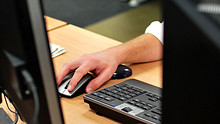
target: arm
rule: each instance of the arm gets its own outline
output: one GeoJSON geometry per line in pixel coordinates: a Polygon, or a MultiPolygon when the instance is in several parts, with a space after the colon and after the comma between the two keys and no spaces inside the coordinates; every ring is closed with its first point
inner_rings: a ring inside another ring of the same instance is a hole
{"type": "Polygon", "coordinates": [[[64,77],[70,72],[76,69],[75,73],[71,80],[69,85],[68,88],[69,91],[72,91],[78,82],[87,72],[92,71],[98,76],[90,82],[87,86],[86,88],[86,92],[89,93],[97,89],[105,82],[110,79],[113,74],[116,70],[118,65],[122,63],[132,63],[147,62],[162,59],[162,52],[163,46],[160,41],[160,40],[155,37],[154,35],[147,33],[136,38],[121,45],[107,49],[106,50],[95,53],[89,54],[84,55],[74,60],[68,62],[64,64],[63,68],[62,68],[57,77],[57,84],[59,85],[64,77]]]}
{"type": "Polygon", "coordinates": [[[114,54],[114,51],[116,56],[119,61],[119,65],[121,63],[136,63],[153,61],[157,60],[162,59],[162,52],[163,46],[159,40],[153,35],[149,33],[146,33],[130,41],[118,46],[111,48],[108,50],[106,51],[112,52],[112,50],[114,54]]]}

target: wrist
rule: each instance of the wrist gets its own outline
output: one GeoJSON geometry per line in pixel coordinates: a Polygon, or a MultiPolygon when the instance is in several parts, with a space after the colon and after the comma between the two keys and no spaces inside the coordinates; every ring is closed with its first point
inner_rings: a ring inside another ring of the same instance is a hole
{"type": "Polygon", "coordinates": [[[120,45],[118,46],[109,48],[104,51],[106,54],[106,55],[110,55],[112,58],[113,59],[115,60],[116,64],[118,64],[118,65],[124,62],[124,58],[126,57],[123,51],[120,47],[120,45]]]}

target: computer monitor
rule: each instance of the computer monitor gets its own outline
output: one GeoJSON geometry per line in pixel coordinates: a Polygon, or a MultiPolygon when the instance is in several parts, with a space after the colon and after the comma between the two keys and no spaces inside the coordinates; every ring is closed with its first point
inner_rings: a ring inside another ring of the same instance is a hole
{"type": "Polygon", "coordinates": [[[0,24],[1,28],[0,33],[1,38],[0,47],[0,86],[4,89],[4,93],[8,96],[17,110],[20,116],[25,122],[29,123],[50,124],[48,123],[59,124],[64,123],[62,114],[61,107],[58,96],[54,72],[53,65],[51,57],[49,44],[43,16],[42,5],[40,0],[7,0],[1,1],[0,14],[0,24]]]}
{"type": "Polygon", "coordinates": [[[220,99],[220,20],[219,16],[220,12],[220,2],[213,0],[163,0],[164,8],[164,52],[163,93],[163,118],[162,116],[163,123],[170,124],[198,124],[219,123],[220,99]]]}

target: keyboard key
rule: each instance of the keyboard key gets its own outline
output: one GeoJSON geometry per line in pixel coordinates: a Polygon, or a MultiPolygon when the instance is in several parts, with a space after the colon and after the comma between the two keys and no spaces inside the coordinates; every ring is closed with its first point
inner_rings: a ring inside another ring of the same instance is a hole
{"type": "Polygon", "coordinates": [[[122,91],[123,92],[121,93],[128,94],[130,93],[126,91],[122,91]]]}
{"type": "Polygon", "coordinates": [[[153,108],[154,105],[150,104],[151,103],[147,103],[147,106],[153,108]]]}
{"type": "Polygon", "coordinates": [[[143,114],[148,117],[151,117],[151,114],[147,113],[143,114]]]}
{"type": "Polygon", "coordinates": [[[108,92],[107,91],[106,95],[112,96],[113,94],[114,93],[108,92]]]}
{"type": "Polygon", "coordinates": [[[160,99],[160,97],[156,95],[152,96],[157,99],[160,99]]]}
{"type": "Polygon", "coordinates": [[[142,108],[146,110],[150,110],[152,108],[147,106],[142,106],[142,108]]]}
{"type": "Polygon", "coordinates": [[[124,97],[128,99],[133,98],[129,95],[125,95],[124,97]]]}
{"type": "Polygon", "coordinates": [[[155,102],[159,100],[156,98],[149,98],[149,100],[155,102]]]}
{"type": "Polygon", "coordinates": [[[133,110],[129,107],[124,107],[126,108],[120,109],[126,112],[129,112],[133,110]]]}
{"type": "Polygon", "coordinates": [[[104,90],[100,90],[102,91],[98,91],[104,94],[105,94],[109,91],[104,90]]]}
{"type": "Polygon", "coordinates": [[[159,117],[154,115],[150,118],[156,119],[154,120],[159,120],[159,117]]]}
{"type": "Polygon", "coordinates": [[[104,99],[108,101],[113,101],[115,99],[107,97],[104,99]]]}
{"type": "Polygon", "coordinates": [[[98,95],[99,98],[104,98],[104,96],[102,95],[98,95]]]}
{"type": "Polygon", "coordinates": [[[126,90],[131,93],[135,91],[131,89],[130,89],[126,90]]]}
{"type": "Polygon", "coordinates": [[[110,88],[106,88],[105,90],[110,92],[111,91],[116,89],[118,88],[112,87],[108,87],[110,88]]]}
{"type": "Polygon", "coordinates": [[[118,99],[123,101],[127,99],[123,97],[119,97],[118,99]]]}
{"type": "Polygon", "coordinates": [[[156,109],[154,110],[153,110],[150,112],[157,114],[158,115],[162,115],[162,111],[160,111],[156,109]]]}
{"type": "Polygon", "coordinates": [[[99,94],[95,92],[96,93],[92,93],[92,95],[97,96],[99,94]]]}
{"type": "Polygon", "coordinates": [[[112,96],[112,97],[116,98],[120,97],[118,95],[114,94],[110,96],[112,96]]]}
{"type": "Polygon", "coordinates": [[[139,92],[135,92],[136,95],[141,95],[143,93],[139,92]]]}
{"type": "Polygon", "coordinates": [[[151,93],[147,93],[147,96],[152,97],[153,97],[153,94],[151,93]]]}
{"type": "Polygon", "coordinates": [[[117,88],[119,89],[115,89],[119,92],[122,92],[124,90],[117,88]]]}
{"type": "Polygon", "coordinates": [[[122,87],[121,89],[125,90],[129,89],[127,87],[122,87]]]}
{"type": "Polygon", "coordinates": [[[147,103],[143,101],[140,101],[141,104],[145,106],[146,104],[147,106],[147,103]]]}
{"type": "Polygon", "coordinates": [[[116,90],[112,90],[114,91],[109,91],[115,94],[119,91],[116,90]]]}
{"type": "Polygon", "coordinates": [[[115,93],[120,96],[123,96],[126,95],[120,92],[115,93]]]}
{"type": "Polygon", "coordinates": [[[139,102],[139,100],[137,99],[135,99],[132,101],[139,102]]]}
{"type": "Polygon", "coordinates": [[[140,92],[142,92],[144,90],[134,87],[131,88],[134,90],[140,92]]]}
{"type": "Polygon", "coordinates": [[[133,101],[128,101],[128,103],[134,105],[135,102],[133,101]]]}
{"type": "Polygon", "coordinates": [[[134,103],[134,105],[138,107],[142,107],[142,105],[138,103],[134,103]]]}
{"type": "Polygon", "coordinates": [[[148,92],[144,90],[140,92],[143,93],[141,94],[146,93],[148,92]]]}

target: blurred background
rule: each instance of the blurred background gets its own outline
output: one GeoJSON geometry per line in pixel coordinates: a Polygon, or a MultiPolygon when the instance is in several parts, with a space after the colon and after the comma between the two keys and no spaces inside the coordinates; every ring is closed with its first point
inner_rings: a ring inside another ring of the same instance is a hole
{"type": "Polygon", "coordinates": [[[125,42],[142,34],[143,34],[146,28],[151,22],[156,20],[158,21],[162,21],[161,15],[162,8],[161,10],[161,5],[160,0],[43,0],[44,10],[45,14],[48,16],[67,22],[68,24],[72,24],[86,29],[91,31],[122,42],[125,42]]]}

